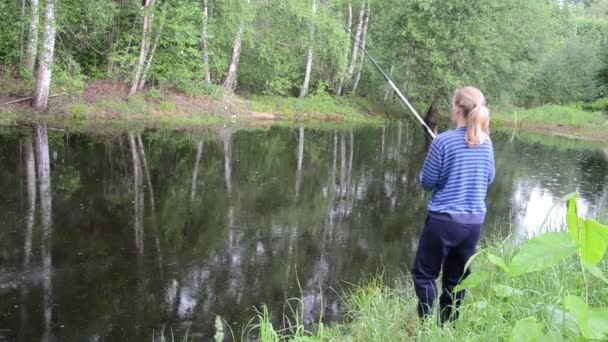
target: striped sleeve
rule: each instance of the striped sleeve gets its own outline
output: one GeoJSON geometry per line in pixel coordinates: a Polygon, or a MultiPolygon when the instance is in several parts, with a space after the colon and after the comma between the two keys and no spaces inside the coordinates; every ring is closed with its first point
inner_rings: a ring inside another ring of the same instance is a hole
{"type": "Polygon", "coordinates": [[[494,182],[495,178],[495,159],[494,154],[493,147],[494,146],[490,145],[490,161],[489,159],[490,164],[488,178],[488,184],[492,184],[494,182]]]}
{"type": "Polygon", "coordinates": [[[426,159],[421,173],[419,178],[421,186],[427,191],[433,191],[439,182],[441,172],[443,165],[443,149],[439,142],[436,138],[431,145],[429,152],[426,159]]]}

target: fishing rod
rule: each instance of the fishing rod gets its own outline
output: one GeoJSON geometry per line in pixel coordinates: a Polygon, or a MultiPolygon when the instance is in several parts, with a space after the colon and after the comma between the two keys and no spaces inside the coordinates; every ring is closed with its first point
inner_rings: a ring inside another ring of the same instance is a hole
{"type": "Polygon", "coordinates": [[[355,44],[358,44],[361,50],[369,59],[377,70],[389,84],[398,96],[401,101],[402,105],[407,108],[417,121],[421,124],[425,131],[425,132],[432,141],[435,137],[435,133],[421,117],[415,109],[399,89],[395,84],[391,78],[380,66],[372,55],[358,42],[356,37],[350,32],[346,26],[343,26],[345,30],[355,44]]]}

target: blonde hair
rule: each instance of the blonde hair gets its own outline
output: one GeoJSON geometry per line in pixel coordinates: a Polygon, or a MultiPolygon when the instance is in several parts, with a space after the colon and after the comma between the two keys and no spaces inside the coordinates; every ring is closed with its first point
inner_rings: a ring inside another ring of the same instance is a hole
{"type": "Polygon", "coordinates": [[[452,103],[461,109],[466,121],[466,136],[465,138],[469,147],[474,147],[483,143],[487,140],[490,131],[489,130],[490,112],[486,104],[485,97],[481,91],[474,87],[468,86],[456,90],[453,97],[452,103]]]}

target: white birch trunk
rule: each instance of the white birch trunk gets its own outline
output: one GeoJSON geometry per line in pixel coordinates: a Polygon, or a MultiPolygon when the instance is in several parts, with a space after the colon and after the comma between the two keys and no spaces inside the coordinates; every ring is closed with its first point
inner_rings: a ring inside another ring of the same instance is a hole
{"type": "MultiPolygon", "coordinates": [[[[310,33],[308,54],[307,61],[305,76],[304,84],[302,88],[300,93],[299,98],[303,98],[307,96],[309,89],[310,82],[312,69],[314,44],[315,29],[314,18],[310,24],[310,33]]],[[[313,0],[312,11],[313,9],[313,19],[316,14],[317,10],[317,4],[316,0],[313,0]]]]}
{"type": "Polygon", "coordinates": [[[166,13],[163,13],[163,18],[162,16],[160,27],[157,36],[155,37],[155,41],[151,51],[148,52],[147,61],[142,75],[138,86],[138,90],[142,90],[144,88],[147,77],[148,72],[151,66],[155,52],[163,32],[166,18],[166,13]]]}
{"type": "Polygon", "coordinates": [[[361,43],[361,38],[366,12],[366,4],[365,0],[362,0],[361,8],[359,18],[359,20],[356,33],[355,38],[351,60],[351,62],[348,71],[348,80],[350,81],[353,77],[358,57],[359,47],[361,43]]]}
{"type": "Polygon", "coordinates": [[[371,6],[368,1],[367,14],[364,24],[363,32],[363,36],[361,45],[360,60],[359,66],[356,78],[353,87],[352,94],[356,93],[360,80],[362,72],[365,62],[365,52],[367,39],[367,35],[369,24],[371,13],[371,6]]]}
{"type": "Polygon", "coordinates": [[[203,59],[205,79],[205,83],[211,84],[212,82],[210,72],[209,60],[208,45],[208,27],[209,17],[208,4],[208,0],[203,0],[203,13],[202,36],[202,41],[201,41],[203,52],[203,59]]]}
{"type": "Polygon", "coordinates": [[[37,54],[38,38],[39,11],[39,0],[30,0],[30,23],[28,41],[27,50],[26,65],[26,69],[28,69],[33,76],[37,54]]]}
{"type": "Polygon", "coordinates": [[[56,26],[55,20],[56,0],[47,0],[45,8],[45,27],[43,39],[42,53],[40,54],[38,75],[36,89],[34,94],[33,105],[34,109],[39,111],[46,110],[48,106],[48,102],[52,73],[52,68],[54,53],[56,26]]]}
{"type": "MultiPolygon", "coordinates": [[[[348,20],[347,24],[348,38],[349,42],[351,39],[352,30],[353,16],[353,11],[352,0],[349,0],[348,5],[348,20]]],[[[339,84],[336,93],[339,97],[342,93],[343,86],[344,80],[344,76],[340,74],[339,84]]],[[[348,52],[344,52],[345,61],[348,57],[348,52]]],[[[340,73],[342,73],[342,68],[340,68],[340,73]]]]}
{"type": "Polygon", "coordinates": [[[233,50],[231,61],[227,75],[223,85],[224,91],[227,93],[233,93],[236,86],[237,71],[241,53],[242,43],[242,36],[244,29],[244,23],[242,22],[239,26],[236,37],[234,45],[233,50]]]}
{"type": "Polygon", "coordinates": [[[153,5],[155,0],[146,0],[145,3],[144,10],[147,13],[144,15],[142,37],[140,47],[140,53],[138,63],[136,67],[131,87],[129,92],[129,96],[133,95],[137,92],[139,84],[146,60],[148,52],[149,47],[150,33],[152,24],[153,16],[148,12],[153,5]]]}

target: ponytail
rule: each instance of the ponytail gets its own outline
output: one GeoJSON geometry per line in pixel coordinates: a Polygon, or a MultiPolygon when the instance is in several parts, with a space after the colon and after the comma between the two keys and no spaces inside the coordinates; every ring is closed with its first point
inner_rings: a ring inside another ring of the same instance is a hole
{"type": "Polygon", "coordinates": [[[453,102],[455,105],[461,108],[466,122],[466,134],[465,138],[469,147],[474,147],[483,143],[488,139],[489,133],[490,112],[488,108],[485,104],[485,98],[483,94],[479,89],[472,87],[464,87],[456,91],[454,95],[453,102]]]}

